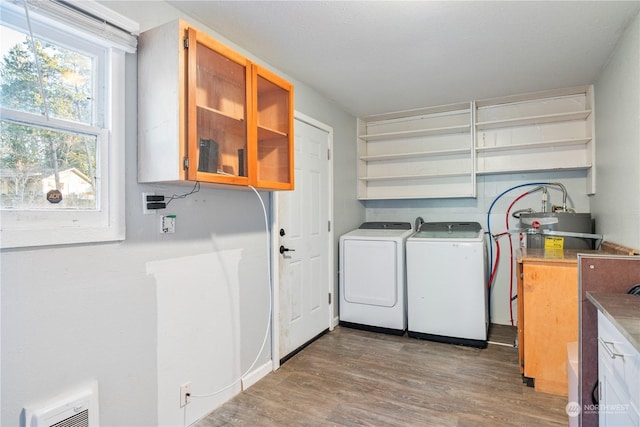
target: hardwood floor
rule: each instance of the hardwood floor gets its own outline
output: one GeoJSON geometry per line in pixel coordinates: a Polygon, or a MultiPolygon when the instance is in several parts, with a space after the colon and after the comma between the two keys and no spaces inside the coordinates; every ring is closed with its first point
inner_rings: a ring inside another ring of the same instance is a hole
{"type": "Polygon", "coordinates": [[[567,416],[565,412],[566,398],[538,393],[522,384],[518,366],[517,348],[510,346],[491,344],[485,349],[479,349],[337,327],[334,331],[326,334],[285,363],[279,370],[270,374],[197,423],[196,427],[230,426],[479,426],[567,426],[567,416]]]}
{"type": "Polygon", "coordinates": [[[489,335],[488,343],[500,344],[513,347],[516,341],[517,327],[513,326],[495,324],[490,324],[489,335]]]}

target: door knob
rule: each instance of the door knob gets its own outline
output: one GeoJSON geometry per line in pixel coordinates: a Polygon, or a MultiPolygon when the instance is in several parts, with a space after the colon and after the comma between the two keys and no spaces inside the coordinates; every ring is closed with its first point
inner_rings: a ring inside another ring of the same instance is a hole
{"type": "Polygon", "coordinates": [[[284,254],[286,252],[291,251],[295,251],[295,249],[286,248],[282,244],[279,249],[280,254],[284,254]]]}

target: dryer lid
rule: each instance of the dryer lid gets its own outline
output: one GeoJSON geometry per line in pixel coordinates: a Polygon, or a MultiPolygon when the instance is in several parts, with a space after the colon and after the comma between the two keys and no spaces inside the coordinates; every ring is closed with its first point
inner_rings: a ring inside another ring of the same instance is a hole
{"type": "Polygon", "coordinates": [[[480,224],[476,222],[429,222],[423,224],[420,229],[416,234],[416,237],[425,238],[449,238],[453,239],[458,238],[473,238],[478,236],[478,234],[482,229],[480,224]]]}
{"type": "Polygon", "coordinates": [[[379,229],[400,230],[411,230],[412,228],[410,222],[364,222],[358,229],[379,229]]]}

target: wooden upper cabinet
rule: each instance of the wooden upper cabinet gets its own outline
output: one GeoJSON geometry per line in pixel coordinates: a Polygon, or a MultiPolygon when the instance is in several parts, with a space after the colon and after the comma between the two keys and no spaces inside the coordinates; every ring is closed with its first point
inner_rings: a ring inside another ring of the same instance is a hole
{"type": "Polygon", "coordinates": [[[187,154],[188,158],[187,179],[192,181],[211,182],[244,185],[249,185],[247,161],[248,138],[251,116],[249,112],[251,96],[251,64],[247,59],[224,46],[205,34],[192,28],[188,28],[187,69],[187,154]]]}
{"type": "Polygon", "coordinates": [[[255,139],[257,143],[254,151],[250,151],[252,160],[255,155],[255,160],[250,163],[256,168],[250,172],[256,177],[256,184],[260,187],[286,190],[293,189],[294,179],[293,146],[293,87],[290,83],[260,66],[252,65],[252,84],[256,89],[253,93],[253,105],[257,106],[256,113],[256,132],[255,139]]]}
{"type": "Polygon", "coordinates": [[[181,21],[175,21],[141,34],[139,53],[139,80],[146,79],[139,83],[139,182],[193,181],[241,186],[251,185],[262,189],[293,190],[293,87],[290,83],[256,64],[206,34],[181,21]]]}

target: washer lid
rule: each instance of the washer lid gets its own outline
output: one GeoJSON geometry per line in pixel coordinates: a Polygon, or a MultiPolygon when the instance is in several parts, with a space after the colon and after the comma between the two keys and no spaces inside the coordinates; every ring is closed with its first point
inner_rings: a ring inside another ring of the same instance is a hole
{"type": "Polygon", "coordinates": [[[429,222],[423,224],[415,235],[415,237],[422,238],[448,238],[452,239],[459,238],[476,238],[482,229],[480,224],[476,222],[429,222]]]}
{"type": "Polygon", "coordinates": [[[400,230],[411,230],[412,228],[410,222],[364,222],[358,229],[379,229],[400,230]]]}

